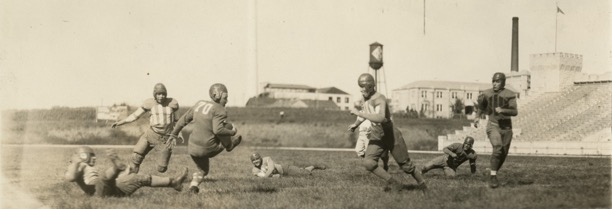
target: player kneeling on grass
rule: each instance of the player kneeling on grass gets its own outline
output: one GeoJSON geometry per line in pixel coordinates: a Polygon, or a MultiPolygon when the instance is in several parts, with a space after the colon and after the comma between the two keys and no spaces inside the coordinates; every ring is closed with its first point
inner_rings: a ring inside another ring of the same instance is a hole
{"type": "Polygon", "coordinates": [[[318,165],[310,166],[302,168],[296,166],[288,165],[283,165],[275,163],[270,157],[263,157],[263,159],[259,153],[253,153],[250,157],[252,164],[253,164],[252,173],[253,176],[262,177],[280,177],[284,175],[311,175],[312,171],[317,169],[324,170],[327,168],[323,165],[318,165]]]}
{"type": "Polygon", "coordinates": [[[423,174],[430,170],[435,169],[443,169],[446,176],[453,177],[456,175],[456,169],[463,163],[469,159],[471,172],[472,174],[476,174],[476,152],[472,148],[474,143],[474,139],[468,135],[463,142],[465,143],[454,143],[448,146],[443,149],[444,155],[435,158],[425,164],[421,170],[423,174]]]}
{"type": "Polygon", "coordinates": [[[184,114],[179,120],[171,133],[170,140],[175,144],[179,134],[188,139],[187,151],[199,170],[194,173],[189,189],[189,193],[199,193],[199,185],[203,182],[203,178],[209,173],[210,159],[216,156],[225,150],[229,152],[239,145],[242,140],[242,136],[237,134],[238,130],[233,124],[226,121],[227,117],[227,113],[225,107],[228,101],[228,90],[224,84],[216,83],[209,88],[209,96],[212,101],[207,101],[203,100],[199,101],[184,114]],[[185,126],[191,123],[192,129],[190,133],[181,132],[185,126]]]}
{"type": "Polygon", "coordinates": [[[182,190],[182,183],[186,178],[188,173],[186,167],[178,176],[174,178],[146,175],[129,172],[130,167],[121,162],[116,153],[111,149],[107,150],[107,155],[113,166],[109,168],[104,172],[99,174],[95,167],[96,159],[93,149],[87,146],[81,146],[73,156],[65,174],[65,179],[69,182],[74,182],[88,195],[94,195],[102,197],[111,196],[117,197],[128,196],[140,188],[145,186],[152,187],[171,187],[178,191],[182,190]]]}

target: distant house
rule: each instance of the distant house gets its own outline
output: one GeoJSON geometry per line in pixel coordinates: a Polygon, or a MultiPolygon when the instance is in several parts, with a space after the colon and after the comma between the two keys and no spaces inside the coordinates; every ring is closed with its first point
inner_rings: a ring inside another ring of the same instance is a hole
{"type": "Polygon", "coordinates": [[[267,83],[263,85],[263,92],[259,96],[260,99],[250,100],[247,102],[247,106],[261,106],[277,107],[314,108],[335,109],[348,110],[352,106],[351,95],[335,87],[328,87],[319,89],[305,85],[291,84],[279,84],[267,83]],[[273,103],[270,99],[274,99],[273,103]]]}
{"type": "Polygon", "coordinates": [[[100,106],[96,108],[96,121],[117,121],[127,117],[129,109],[127,105],[114,105],[109,107],[107,106],[100,106]]]}

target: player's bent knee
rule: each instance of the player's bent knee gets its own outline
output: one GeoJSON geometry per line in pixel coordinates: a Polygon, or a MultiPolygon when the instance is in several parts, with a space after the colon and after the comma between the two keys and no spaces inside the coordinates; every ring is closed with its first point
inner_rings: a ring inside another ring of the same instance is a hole
{"type": "Polygon", "coordinates": [[[133,152],[132,157],[132,162],[137,165],[140,165],[144,159],[144,155],[140,153],[137,152],[133,152]]]}
{"type": "Polygon", "coordinates": [[[369,159],[365,159],[363,163],[365,169],[369,171],[373,171],[374,170],[378,167],[378,163],[376,161],[369,159]]]}
{"type": "Polygon", "coordinates": [[[503,151],[502,146],[500,145],[493,145],[492,148],[493,149],[492,152],[493,150],[492,154],[495,155],[500,155],[503,151]]]}
{"type": "Polygon", "coordinates": [[[410,161],[406,163],[401,165],[400,166],[403,171],[410,174],[414,172],[416,168],[412,162],[410,161]]]}

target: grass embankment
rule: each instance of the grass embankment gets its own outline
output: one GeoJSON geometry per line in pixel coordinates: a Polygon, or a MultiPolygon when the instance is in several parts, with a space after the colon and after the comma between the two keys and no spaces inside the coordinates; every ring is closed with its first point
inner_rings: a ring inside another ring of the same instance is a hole
{"type": "MultiPolygon", "coordinates": [[[[349,148],[354,146],[355,140],[355,134],[347,131],[348,125],[354,122],[355,118],[345,111],[281,108],[243,108],[227,107],[229,120],[235,124],[244,138],[244,143],[249,146],[276,146],[349,148]],[[279,116],[280,111],[285,111],[285,117],[281,120],[279,116]]],[[[54,108],[47,110],[35,110],[5,111],[2,115],[2,143],[11,144],[135,144],[141,133],[148,128],[148,114],[131,124],[127,124],[116,129],[110,129],[111,122],[95,122],[95,108],[54,108]]],[[[405,118],[400,115],[394,115],[394,123],[402,132],[409,149],[428,150],[435,150],[437,146],[437,136],[447,134],[461,128],[469,123],[465,120],[449,119],[415,119],[405,118]]],[[[184,107],[179,110],[178,115],[182,115],[189,107],[184,107]]]]}

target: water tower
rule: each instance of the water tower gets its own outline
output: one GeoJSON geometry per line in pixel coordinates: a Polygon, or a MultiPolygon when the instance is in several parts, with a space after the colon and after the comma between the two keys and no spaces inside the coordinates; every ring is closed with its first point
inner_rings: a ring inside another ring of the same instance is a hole
{"type": "Polygon", "coordinates": [[[386,76],[383,71],[383,45],[377,42],[373,42],[375,43],[370,44],[369,57],[369,66],[368,73],[370,73],[370,69],[374,71],[374,76],[376,83],[376,88],[378,92],[382,91],[382,85],[380,84],[384,84],[385,89],[385,95],[387,95],[386,80],[386,76]],[[379,70],[382,74],[383,78],[379,78],[379,70]]]}

